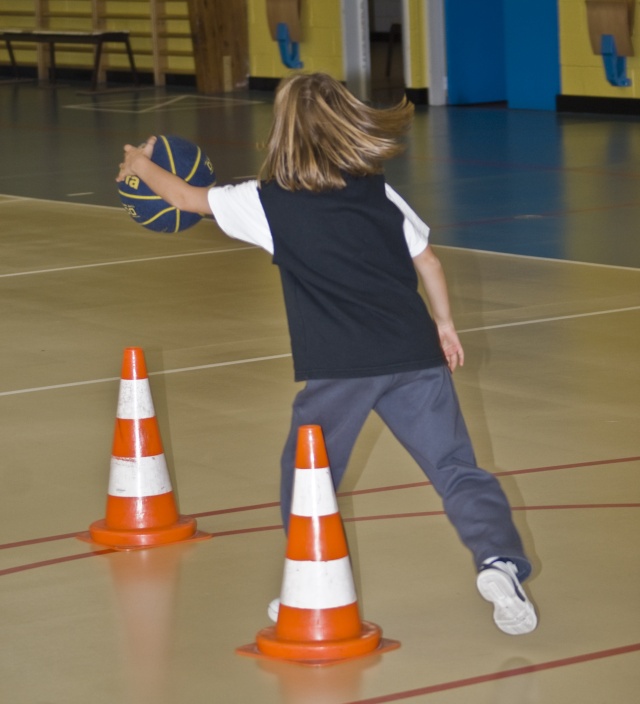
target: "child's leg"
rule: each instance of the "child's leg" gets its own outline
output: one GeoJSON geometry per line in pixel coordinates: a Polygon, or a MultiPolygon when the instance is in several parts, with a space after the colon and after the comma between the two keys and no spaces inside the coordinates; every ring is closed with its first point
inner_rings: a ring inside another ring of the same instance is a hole
{"type": "Polygon", "coordinates": [[[524,553],[520,537],[512,519],[509,503],[497,480],[489,473],[477,467],[476,460],[448,369],[444,366],[419,372],[397,375],[398,382],[377,402],[375,409],[397,438],[416,460],[442,498],[445,510],[463,542],[472,551],[477,569],[489,558],[499,557],[508,559],[516,565],[519,580],[523,580],[530,574],[531,566],[524,553]]]}
{"type": "Polygon", "coordinates": [[[322,427],[334,485],[337,489],[346,470],[350,455],[359,433],[376,399],[383,391],[389,377],[375,377],[362,379],[318,380],[309,381],[304,389],[297,395],[293,405],[291,427],[283,452],[281,462],[281,510],[285,532],[288,528],[290,508],[292,497],[295,458],[298,430],[301,425],[316,424],[322,427]]]}

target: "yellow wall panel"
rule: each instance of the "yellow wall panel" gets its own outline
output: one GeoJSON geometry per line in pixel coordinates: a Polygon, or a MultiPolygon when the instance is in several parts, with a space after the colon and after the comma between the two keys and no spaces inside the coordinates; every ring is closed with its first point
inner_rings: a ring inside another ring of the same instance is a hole
{"type": "Polygon", "coordinates": [[[586,17],[585,2],[575,2],[571,0],[564,0],[560,5],[560,36],[561,62],[575,65],[586,64],[594,57],[590,45],[586,17]]]}
{"type": "Polygon", "coordinates": [[[426,25],[425,6],[424,0],[409,0],[408,4],[409,26],[408,33],[410,57],[410,79],[409,77],[407,88],[414,89],[428,87],[428,67],[426,25]]]}
{"type": "Polygon", "coordinates": [[[307,23],[307,26],[339,27],[341,23],[341,5],[340,0],[307,0],[303,2],[302,13],[302,21],[307,23]],[[336,19],[340,20],[336,26],[336,19]]]}

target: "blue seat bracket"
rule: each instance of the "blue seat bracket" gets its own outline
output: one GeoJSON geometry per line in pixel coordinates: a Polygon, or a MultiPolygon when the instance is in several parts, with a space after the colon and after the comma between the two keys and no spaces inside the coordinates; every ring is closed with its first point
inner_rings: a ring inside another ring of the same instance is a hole
{"type": "Polygon", "coordinates": [[[627,87],[631,85],[631,81],[626,74],[626,57],[618,56],[614,36],[607,34],[601,35],[601,51],[607,80],[612,85],[618,87],[627,87]]]}
{"type": "Polygon", "coordinates": [[[280,21],[277,26],[277,31],[276,38],[279,46],[282,63],[287,67],[293,69],[298,69],[303,67],[303,63],[300,59],[299,47],[299,43],[291,41],[288,25],[280,21]]]}

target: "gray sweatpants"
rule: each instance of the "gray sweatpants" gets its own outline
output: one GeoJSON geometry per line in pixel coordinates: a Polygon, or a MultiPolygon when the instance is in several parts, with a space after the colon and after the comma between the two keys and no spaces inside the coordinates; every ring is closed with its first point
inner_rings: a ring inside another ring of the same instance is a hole
{"type": "Polygon", "coordinates": [[[288,527],[293,488],[295,456],[298,429],[301,425],[316,424],[322,427],[334,484],[337,491],[347,467],[350,455],[359,433],[371,410],[375,411],[418,464],[442,499],[445,512],[464,543],[473,555],[476,567],[490,557],[505,557],[517,565],[519,580],[527,579],[531,571],[531,564],[524,554],[521,539],[513,522],[508,501],[500,485],[493,475],[478,467],[449,370],[443,366],[414,372],[364,378],[316,380],[309,381],[293,402],[291,430],[282,455],[281,470],[281,508],[285,531],[288,527]]]}

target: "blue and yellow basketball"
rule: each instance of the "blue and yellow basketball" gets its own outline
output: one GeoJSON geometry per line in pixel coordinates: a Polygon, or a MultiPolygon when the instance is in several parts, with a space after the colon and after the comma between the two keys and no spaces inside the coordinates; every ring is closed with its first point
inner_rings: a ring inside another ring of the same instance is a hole
{"type": "MultiPolygon", "coordinates": [[[[153,192],[142,180],[134,176],[130,176],[120,183],[118,192],[124,208],[137,223],[156,232],[178,232],[193,226],[202,219],[203,215],[182,211],[172,206],[153,192]]],[[[155,144],[151,160],[164,169],[178,176],[193,186],[208,187],[215,184],[215,173],[211,161],[198,146],[181,137],[159,135],[155,144]]]]}

